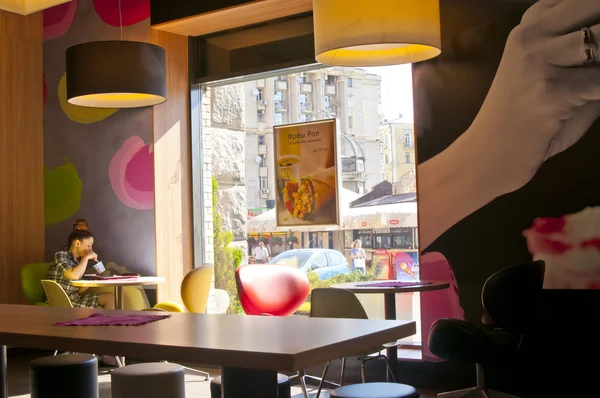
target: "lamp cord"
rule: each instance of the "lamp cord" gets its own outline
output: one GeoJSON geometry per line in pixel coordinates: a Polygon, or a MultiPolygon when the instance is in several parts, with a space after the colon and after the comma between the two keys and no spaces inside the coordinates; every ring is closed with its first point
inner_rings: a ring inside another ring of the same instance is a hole
{"type": "Polygon", "coordinates": [[[121,0],[118,0],[119,15],[120,25],[120,39],[122,42],[123,38],[123,30],[122,13],[121,4],[121,0]]]}

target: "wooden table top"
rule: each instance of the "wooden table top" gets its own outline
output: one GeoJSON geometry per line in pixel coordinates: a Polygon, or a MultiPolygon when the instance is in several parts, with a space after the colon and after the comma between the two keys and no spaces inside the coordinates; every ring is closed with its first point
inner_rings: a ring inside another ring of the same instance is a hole
{"type": "Polygon", "coordinates": [[[70,309],[21,305],[0,304],[0,344],[19,347],[125,356],[143,360],[165,360],[175,362],[190,362],[199,364],[285,371],[295,371],[348,355],[355,354],[360,347],[371,348],[412,335],[416,332],[416,324],[412,321],[395,321],[313,318],[299,316],[285,317],[172,313],[170,318],[139,326],[52,326],[57,322],[85,317],[95,312],[111,315],[140,314],[150,314],[145,312],[85,309],[70,309]]]}
{"type": "Polygon", "coordinates": [[[135,279],[117,279],[95,280],[84,280],[86,279],[71,281],[72,285],[78,287],[94,287],[117,286],[130,286],[153,285],[160,284],[165,282],[165,278],[161,277],[148,277],[142,276],[135,279]]]}
{"type": "MultiPolygon", "coordinates": [[[[419,282],[428,282],[428,284],[413,286],[398,286],[394,287],[370,286],[358,286],[363,285],[375,284],[386,282],[396,282],[392,280],[376,280],[378,281],[357,282],[338,284],[333,285],[330,287],[335,288],[345,289],[357,294],[379,294],[398,293],[421,292],[440,290],[448,288],[450,285],[448,281],[427,281],[423,280],[419,282]]],[[[405,281],[396,281],[399,282],[407,282],[405,281]]]]}

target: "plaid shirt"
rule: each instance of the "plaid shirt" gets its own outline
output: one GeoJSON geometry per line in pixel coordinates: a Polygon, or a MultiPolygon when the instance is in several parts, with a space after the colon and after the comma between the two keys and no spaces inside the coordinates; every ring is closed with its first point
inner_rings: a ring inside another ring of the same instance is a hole
{"type": "Polygon", "coordinates": [[[73,286],[71,282],[64,274],[66,270],[71,269],[77,266],[78,262],[74,257],[68,246],[59,251],[55,254],[49,269],[49,279],[53,280],[60,285],[69,297],[74,307],[94,308],[99,306],[99,294],[86,294],[80,295],[78,287],[73,286]]]}

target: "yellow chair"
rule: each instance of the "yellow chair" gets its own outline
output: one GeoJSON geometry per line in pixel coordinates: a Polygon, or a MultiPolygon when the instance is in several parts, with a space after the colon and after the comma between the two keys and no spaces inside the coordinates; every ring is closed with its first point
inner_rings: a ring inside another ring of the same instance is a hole
{"type": "Polygon", "coordinates": [[[184,304],[188,311],[194,313],[206,313],[207,304],[214,272],[214,265],[207,265],[195,269],[188,273],[182,282],[181,289],[181,296],[184,304]]]}
{"type": "MultiPolygon", "coordinates": [[[[149,302],[142,287],[137,286],[123,286],[123,302],[125,310],[139,311],[149,307],[149,302]]],[[[87,290],[85,294],[107,293],[114,294],[114,288],[110,286],[106,286],[102,287],[92,287],[87,290]]]]}
{"type": "Polygon", "coordinates": [[[61,286],[56,282],[52,280],[42,280],[41,283],[45,292],[47,297],[48,303],[51,307],[66,308],[73,308],[73,304],[68,296],[61,286]]]}
{"type": "Polygon", "coordinates": [[[170,312],[181,313],[185,312],[185,311],[182,305],[176,302],[170,301],[164,301],[156,304],[152,309],[161,311],[159,310],[170,312]]]}

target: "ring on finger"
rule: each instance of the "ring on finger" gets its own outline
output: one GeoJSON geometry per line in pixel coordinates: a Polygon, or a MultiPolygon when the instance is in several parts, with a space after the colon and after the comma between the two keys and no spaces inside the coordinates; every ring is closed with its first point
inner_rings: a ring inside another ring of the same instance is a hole
{"type": "Polygon", "coordinates": [[[583,43],[580,50],[580,54],[584,65],[589,65],[594,63],[598,60],[599,51],[598,47],[595,42],[593,35],[589,27],[585,27],[581,29],[582,35],[582,39],[583,43]]]}

